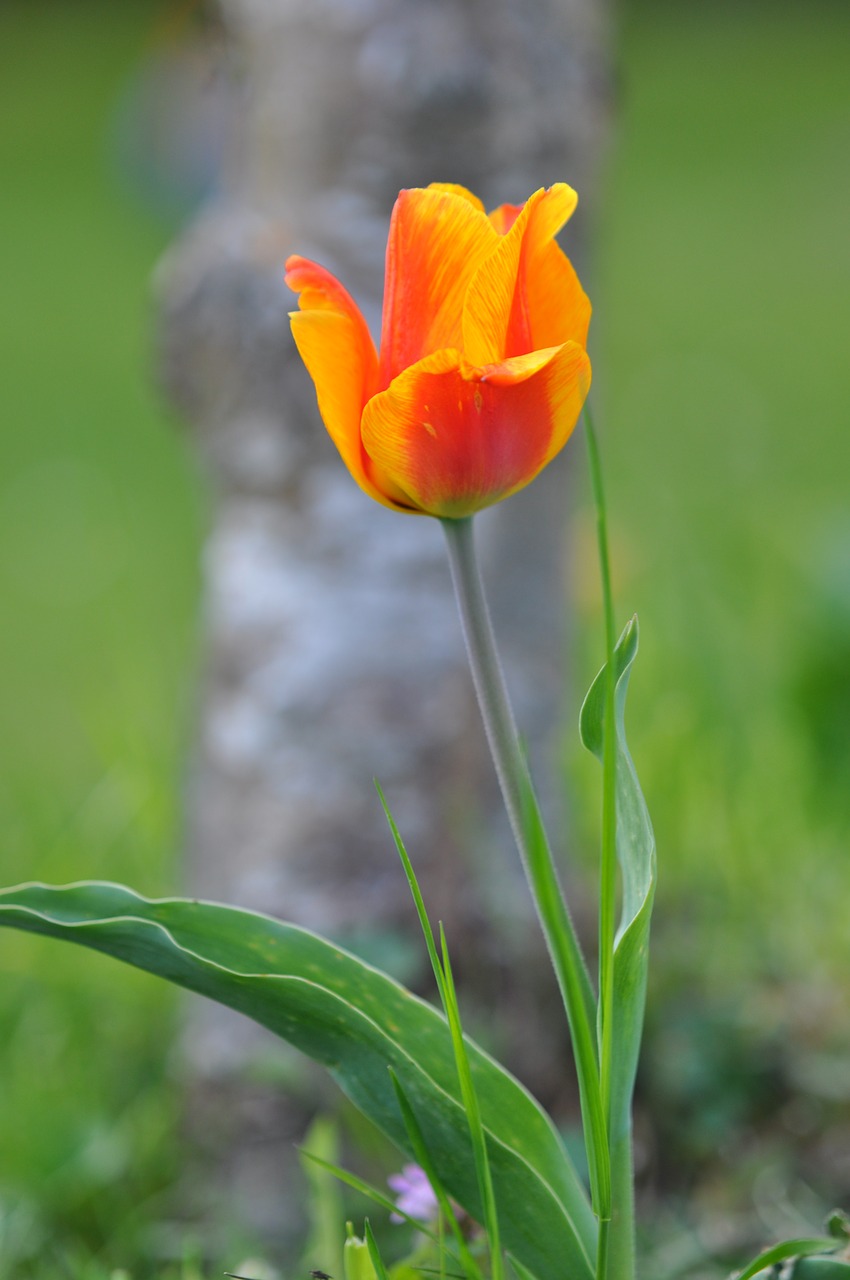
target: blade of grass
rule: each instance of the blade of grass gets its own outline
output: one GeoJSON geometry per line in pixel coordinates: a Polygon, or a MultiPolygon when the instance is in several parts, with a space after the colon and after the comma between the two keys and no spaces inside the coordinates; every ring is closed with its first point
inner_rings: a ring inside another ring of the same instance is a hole
{"type": "MultiPolygon", "coordinates": [[[[446,1251],[444,1247],[445,1227],[446,1220],[444,1214],[441,1209],[438,1209],[438,1214],[437,1227],[440,1241],[439,1252],[439,1274],[443,1280],[445,1280],[446,1274],[446,1251]]],[[[459,1280],[465,1280],[462,1276],[459,1280]]]]}
{"type": "Polygon", "coordinates": [[[445,934],[441,923],[440,930],[442,965],[446,995],[445,1010],[452,1037],[462,1098],[468,1121],[480,1194],[484,1212],[484,1225],[487,1232],[491,1254],[491,1280],[503,1280],[503,1263],[497,1210],[482,1118],[464,1041],[461,1021],[445,934]]]}
{"type": "Polygon", "coordinates": [[[448,1223],[458,1248],[461,1262],[471,1280],[482,1280],[481,1272],[468,1247],[450,1199],[437,1174],[420,1125],[404,1090],[394,1071],[390,1068],[390,1075],[402,1115],[416,1159],[428,1179],[436,1198],[442,1215],[448,1223]]]}
{"type": "Polygon", "coordinates": [[[364,1234],[372,1264],[379,1280],[389,1280],[388,1272],[382,1259],[378,1245],[373,1232],[368,1217],[364,1221],[364,1234]]]}
{"type": "Polygon", "coordinates": [[[516,1259],[511,1258],[511,1265],[518,1280],[534,1280],[533,1275],[520,1263],[516,1259]]]}
{"type": "Polygon", "coordinates": [[[368,1245],[365,1240],[358,1236],[354,1230],[353,1224],[349,1220],[346,1224],[346,1236],[343,1255],[345,1280],[378,1280],[375,1268],[368,1245]]]}
{"type": "MultiPolygon", "coordinates": [[[[411,891],[433,970],[444,1012],[450,1029],[463,1102],[472,1139],[474,1161],[486,1226],[489,1197],[490,1210],[496,1231],[495,1240],[499,1243],[499,1229],[483,1124],[464,1042],[457,999],[453,983],[446,944],[441,925],[443,962],[438,954],[433,932],[415,872],[401,836],[380,786],[376,780],[375,785],[411,891]],[[471,1118],[466,1096],[474,1098],[475,1119],[471,1118]],[[475,1123],[480,1131],[480,1142],[472,1131],[475,1123]],[[457,1036],[453,1027],[453,1017],[460,1031],[457,1036]]],[[[522,799],[522,821],[526,830],[529,848],[536,850],[546,843],[542,820],[526,773],[520,778],[520,792],[522,799]]],[[[594,1148],[589,1153],[589,1161],[594,1168],[594,1152],[597,1168],[607,1169],[607,1142],[601,1110],[591,1108],[589,1121],[594,1148]]],[[[584,1037],[586,1070],[598,1084],[592,1039],[584,1037]]],[[[496,1275],[496,1280],[501,1280],[501,1251],[499,1247],[496,1275]]],[[[545,859],[547,846],[540,855],[545,859]]]]}
{"type": "Polygon", "coordinates": [[[298,1154],[330,1173],[342,1182],[365,1196],[378,1206],[401,1217],[436,1243],[440,1243],[440,1236],[430,1228],[427,1223],[408,1214],[398,1206],[394,1200],[369,1183],[347,1170],[301,1147],[298,1154]]]}
{"type": "Polygon", "coordinates": [[[412,1268],[420,1274],[425,1275],[437,1275],[445,1278],[445,1280],[463,1280],[462,1276],[455,1273],[450,1273],[433,1268],[417,1266],[412,1268]]]}
{"type": "MultiPolygon", "coordinates": [[[[419,918],[451,1036],[463,1104],[469,1127],[479,1191],[491,1253],[491,1280],[502,1280],[503,1270],[498,1217],[482,1119],[465,1045],[459,1008],[444,931],[440,924],[442,960],[438,954],[432,928],[411,861],[379,786],[378,792],[406,874],[419,918]]],[[[393,1077],[397,1090],[399,1082],[393,1077]]]]}
{"type": "Polygon", "coordinates": [[[445,1012],[446,1004],[444,990],[444,977],[437,950],[433,932],[418,881],[404,843],[379,783],[375,780],[375,786],[401,862],[405,873],[414,902],[443,1007],[445,1012]]]}

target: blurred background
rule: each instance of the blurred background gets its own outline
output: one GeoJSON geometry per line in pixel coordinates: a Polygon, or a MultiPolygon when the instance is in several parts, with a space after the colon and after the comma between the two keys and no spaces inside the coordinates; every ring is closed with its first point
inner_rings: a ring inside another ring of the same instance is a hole
{"type": "MultiPolygon", "coordinates": [[[[630,693],[629,738],[656,828],[661,868],[646,1046],[638,1099],[638,1160],[648,1276],[722,1276],[740,1243],[813,1228],[831,1204],[850,1200],[850,942],[847,863],[850,797],[850,364],[847,358],[850,285],[850,16],[845,2],[703,4],[620,0],[613,33],[616,72],[611,139],[586,229],[596,408],[603,434],[619,615],[640,614],[642,650],[630,693]]],[[[154,384],[150,286],[159,258],[216,183],[215,96],[197,121],[180,112],[191,146],[154,109],[175,99],[151,85],[199,22],[196,8],[142,0],[8,1],[0,8],[0,748],[1,881],[113,878],[156,896],[180,890],[184,777],[193,734],[199,640],[200,561],[209,500],[192,452],[154,384]]],[[[0,942],[0,1275],[100,1275],[99,1266],[150,1276],[192,1246],[175,1047],[181,1007],[165,986],[84,953],[5,933],[0,942]]],[[[571,652],[562,758],[573,809],[574,849],[593,876],[598,776],[576,747],[575,715],[601,649],[592,521],[582,477],[569,523],[571,652]]],[[[196,72],[182,51],[172,93],[196,72]]],[[[583,476],[584,452],[577,438],[569,458],[583,476]]]]}

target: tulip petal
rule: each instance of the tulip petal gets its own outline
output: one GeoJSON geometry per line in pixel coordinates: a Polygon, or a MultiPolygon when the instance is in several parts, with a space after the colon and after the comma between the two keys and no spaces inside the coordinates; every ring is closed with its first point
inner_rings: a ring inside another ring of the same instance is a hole
{"type": "Polygon", "coordinates": [[[462,185],[449,183],[439,183],[435,182],[429,184],[427,189],[451,193],[465,199],[475,208],[481,212],[485,211],[483,202],[477,196],[462,185]]]}
{"type": "Polygon", "coordinates": [[[511,228],[525,205],[503,204],[488,214],[490,222],[501,235],[505,235],[511,228]]]}
{"type": "Polygon", "coordinates": [[[358,343],[363,346],[369,363],[377,362],[374,343],[365,320],[357,304],[341,283],[324,267],[299,255],[290,255],[285,264],[285,280],[289,288],[299,295],[299,307],[300,311],[327,310],[348,316],[357,331],[358,343]],[[368,353],[375,357],[375,361],[370,360],[368,353]]]}
{"type": "Polygon", "coordinates": [[[483,210],[470,200],[469,194],[440,188],[402,190],[394,207],[388,239],[379,385],[382,390],[401,372],[437,350],[460,347],[463,305],[467,289],[478,267],[499,243],[499,237],[483,210]]]}
{"type": "MultiPolygon", "coordinates": [[[[591,305],[571,263],[558,244],[553,240],[539,247],[534,265],[528,268],[524,279],[525,307],[532,342],[534,347],[572,340],[586,347],[591,314],[591,305]]],[[[508,344],[509,352],[520,340],[518,336],[509,335],[508,344]]]]}
{"type": "Polygon", "coordinates": [[[586,353],[578,343],[571,343],[509,359],[484,367],[471,366],[457,350],[438,351],[404,372],[365,406],[361,435],[368,454],[422,512],[444,518],[460,518],[498,501],[527,485],[561,448],[574,427],[590,384],[590,364],[586,353]]]}
{"type": "Polygon", "coordinates": [[[287,260],[286,284],[299,294],[300,311],[291,313],[291,327],[298,350],[314,382],[322,420],[351,474],[367,494],[383,504],[395,508],[399,505],[384,493],[376,479],[361,443],[360,426],[363,406],[375,390],[377,378],[377,355],[362,313],[342,285],[324,268],[306,259],[295,256],[287,260]]]}
{"type": "Polygon", "coordinates": [[[590,314],[590,305],[570,264],[553,238],[571,215],[578,201],[575,192],[565,184],[555,184],[550,190],[538,190],[516,215],[514,206],[503,206],[490,217],[497,227],[508,227],[496,250],[479,268],[469,288],[463,318],[463,349],[471,362],[485,363],[570,341],[585,345],[590,314]]]}

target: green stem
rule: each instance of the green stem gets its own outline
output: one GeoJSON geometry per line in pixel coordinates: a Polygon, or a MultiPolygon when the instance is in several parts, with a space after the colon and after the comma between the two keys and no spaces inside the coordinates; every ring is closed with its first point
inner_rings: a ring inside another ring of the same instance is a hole
{"type": "MultiPolygon", "coordinates": [[[[615,1280],[635,1280],[634,1175],[631,1131],[627,1131],[619,1138],[614,1138],[611,1149],[612,1211],[608,1257],[609,1275],[615,1280]]],[[[598,1271],[598,1280],[602,1280],[606,1273],[598,1271]]]]}
{"type": "MultiPolygon", "coordinates": [[[[584,406],[585,431],[592,488],[596,512],[597,536],[604,617],[606,665],[604,719],[602,825],[600,872],[599,935],[599,1009],[598,1032],[601,1096],[610,1141],[612,1131],[611,1098],[612,1063],[616,1047],[614,1043],[614,968],[617,873],[617,747],[615,717],[616,683],[615,656],[616,636],[608,543],[606,507],[598,440],[588,406],[584,406]]],[[[612,1222],[605,1226],[603,1247],[601,1231],[596,1280],[630,1280],[634,1273],[633,1172],[631,1134],[629,1129],[622,1137],[614,1137],[610,1148],[612,1187],[612,1222]]]]}
{"type": "Polygon", "coordinates": [[[603,755],[603,785],[599,920],[599,1046],[601,1091],[607,1117],[610,1105],[613,1028],[614,954],[617,861],[616,852],[616,789],[615,674],[614,657],[616,640],[607,538],[607,519],[598,442],[589,412],[585,405],[586,439],[596,514],[598,550],[603,599],[606,665],[603,755]]]}
{"type": "Polygon", "coordinates": [[[489,744],[515,840],[536,907],[565,1006],[575,1054],[594,1209],[601,1219],[610,1214],[610,1175],[606,1121],[599,1086],[599,1071],[592,1028],[596,1017],[595,1001],[586,966],[563,895],[519,740],[498,655],[475,552],[471,518],[442,521],[473,679],[489,744]]]}
{"type": "Polygon", "coordinates": [[[596,1280],[600,1280],[608,1275],[609,1246],[610,1236],[610,1219],[599,1221],[597,1244],[596,1273],[596,1280]]]}

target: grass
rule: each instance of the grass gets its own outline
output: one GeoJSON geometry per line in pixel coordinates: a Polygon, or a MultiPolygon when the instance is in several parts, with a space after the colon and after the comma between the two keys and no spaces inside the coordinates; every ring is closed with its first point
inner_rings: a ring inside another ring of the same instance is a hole
{"type": "MultiPolygon", "coordinates": [[[[827,1098],[829,1055],[846,1035],[846,836],[850,755],[850,556],[847,314],[850,115],[845,98],[850,32],[843,3],[687,5],[634,0],[622,6],[621,115],[598,211],[593,349],[621,617],[639,608],[643,642],[630,697],[630,739],[655,820],[662,861],[649,1052],[660,1090],[652,1102],[667,1145],[705,1160],[755,1115],[754,1036],[788,1077],[807,1082],[806,1117],[771,1121],[778,1151],[808,1124],[803,1146],[817,1153],[816,1132],[846,1119],[827,1098]]],[[[173,230],[132,200],[109,157],[110,120],[161,9],[152,2],[13,0],[0,8],[0,269],[0,416],[0,593],[0,799],[2,880],[111,877],[156,894],[179,883],[180,791],[191,699],[202,502],[184,446],[150,386],[148,280],[173,230]]],[[[92,1258],[91,1275],[153,1252],[149,1225],[166,1217],[177,1164],[177,1100],[167,1064],[176,1013],[168,990],[139,975],[23,937],[1,935],[0,1273],[48,1275],[53,1253],[92,1258]]],[[[573,533],[583,686],[600,652],[592,534],[580,517],[573,533]]],[[[597,794],[596,766],[574,759],[579,831],[597,822],[581,796],[597,794]]],[[[719,1174],[731,1183],[760,1165],[733,1143],[719,1174]]],[[[827,1159],[812,1178],[842,1190],[827,1159]]]]}
{"type": "Polygon", "coordinates": [[[849,668],[828,658],[850,651],[850,437],[845,426],[850,374],[845,356],[850,248],[846,228],[850,173],[841,161],[850,138],[844,70],[850,49],[850,22],[838,4],[679,6],[643,2],[623,12],[623,116],[600,212],[596,298],[598,394],[607,422],[606,453],[621,611],[640,609],[643,650],[631,704],[632,737],[659,829],[662,904],[689,902],[686,929],[703,918],[715,938],[722,923],[724,954],[711,961],[723,981],[743,963],[838,978],[850,959],[847,931],[834,905],[842,871],[850,736],[833,721],[850,699],[849,668]]]}
{"type": "MultiPolygon", "coordinates": [[[[180,835],[180,798],[194,646],[200,503],[185,448],[160,406],[149,377],[149,282],[152,266],[174,229],[158,224],[123,191],[109,152],[109,120],[148,35],[158,5],[79,3],[12,3],[0,9],[0,164],[4,177],[0,216],[0,344],[3,366],[0,388],[0,583],[4,621],[0,636],[0,873],[5,884],[24,879],[117,878],[159,893],[175,883],[180,835]]],[[[165,1054],[174,1030],[174,1002],[166,988],[27,938],[0,936],[2,1079],[0,1094],[0,1272],[25,1276],[28,1256],[44,1268],[63,1241],[134,1240],[157,1207],[157,1196],[175,1175],[176,1101],[165,1054]]]]}

